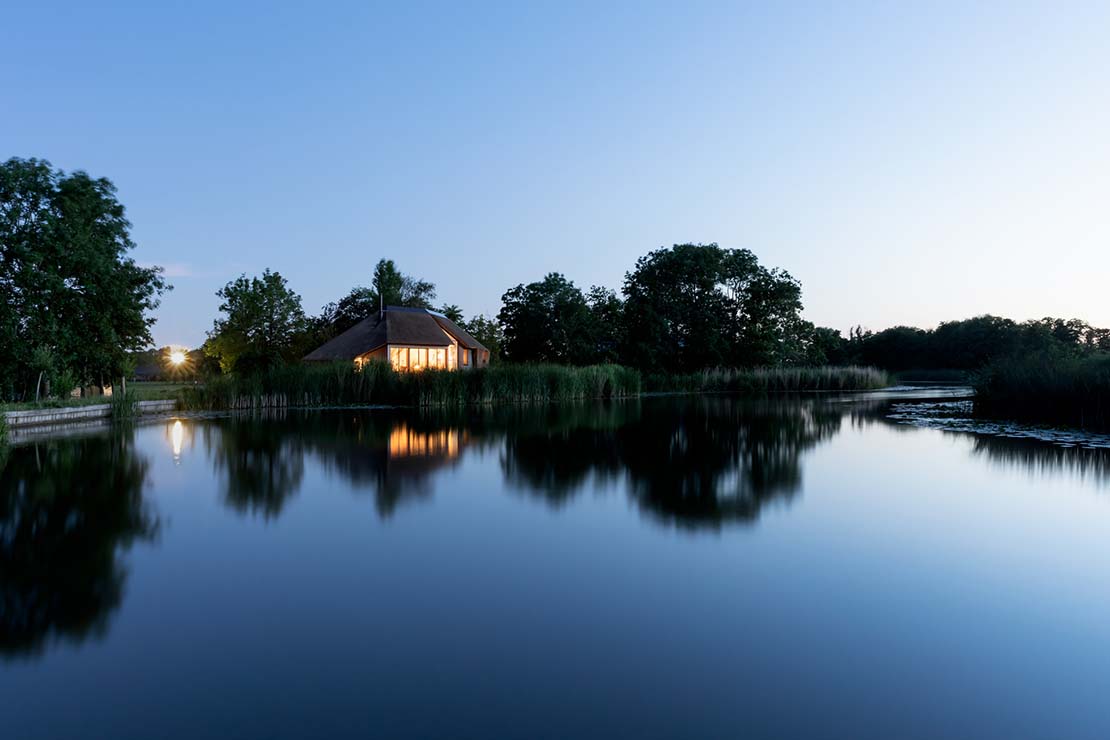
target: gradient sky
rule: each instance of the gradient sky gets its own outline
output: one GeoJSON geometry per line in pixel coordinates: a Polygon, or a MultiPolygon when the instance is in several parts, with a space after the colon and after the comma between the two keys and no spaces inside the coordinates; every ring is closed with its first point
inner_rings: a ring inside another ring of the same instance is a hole
{"type": "Polygon", "coordinates": [[[164,265],[174,287],[157,313],[156,344],[200,345],[217,312],[216,289],[242,272],[281,271],[312,312],[364,282],[381,256],[438,285],[440,298],[472,313],[496,314],[506,288],[559,270],[584,288],[595,283],[617,288],[637,257],[656,247],[691,241],[750,248],[768,265],[784,267],[802,281],[807,319],[833,327],[921,325],[988,312],[1024,319],[1056,314],[1110,326],[1110,5],[1050,3],[819,3],[815,4],[607,3],[416,4],[223,2],[110,4],[9,3],[0,12],[0,156],[38,157],[115,181],[132,222],[137,261],[164,265]]]}

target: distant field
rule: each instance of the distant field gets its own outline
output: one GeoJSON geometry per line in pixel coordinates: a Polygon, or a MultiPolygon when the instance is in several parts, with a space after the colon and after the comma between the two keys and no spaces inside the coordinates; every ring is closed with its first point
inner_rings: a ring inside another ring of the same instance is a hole
{"type": "Polygon", "coordinates": [[[168,382],[156,381],[144,382],[135,381],[127,383],[128,392],[134,394],[140,400],[157,400],[175,398],[180,390],[187,387],[193,387],[194,383],[182,382],[168,382]]]}
{"type": "MultiPolygon", "coordinates": [[[[180,390],[187,387],[193,387],[194,383],[176,382],[148,382],[132,381],[127,384],[128,393],[141,401],[171,399],[177,397],[180,390]]],[[[76,407],[106,403],[110,402],[112,397],[98,396],[79,398],[50,399],[38,402],[28,402],[0,404],[0,411],[16,411],[40,408],[61,408],[76,407]]]]}

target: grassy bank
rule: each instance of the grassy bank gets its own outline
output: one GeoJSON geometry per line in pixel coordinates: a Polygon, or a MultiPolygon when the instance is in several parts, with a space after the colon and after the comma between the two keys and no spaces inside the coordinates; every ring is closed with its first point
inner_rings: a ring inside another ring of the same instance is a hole
{"type": "Polygon", "coordinates": [[[203,386],[184,389],[180,394],[187,409],[238,409],[364,405],[460,406],[470,404],[568,401],[582,399],[629,397],[640,394],[640,377],[637,372],[615,365],[592,366],[579,368],[549,365],[504,365],[464,372],[430,370],[419,373],[396,373],[383,363],[369,363],[360,372],[347,362],[326,366],[299,365],[277,368],[264,374],[249,377],[223,376],[210,381],[203,386]]]}
{"type": "Polygon", "coordinates": [[[973,382],[976,393],[976,410],[982,414],[1026,419],[1096,428],[1110,428],[1110,355],[1103,354],[1089,357],[1064,359],[1040,357],[1016,358],[991,364],[975,375],[973,382]]]}
{"type": "MultiPolygon", "coordinates": [[[[72,408],[93,405],[112,404],[114,396],[57,397],[25,402],[9,403],[0,403],[0,412],[61,408],[72,408]]],[[[183,388],[191,387],[191,384],[162,382],[129,382],[127,386],[127,396],[132,401],[169,400],[178,398],[183,388]]]]}
{"type": "Polygon", "coordinates": [[[820,367],[755,368],[751,369],[714,369],[685,375],[657,376],[649,377],[646,384],[649,391],[689,393],[724,392],[752,395],[781,392],[827,391],[854,391],[875,389],[891,385],[892,380],[886,373],[875,368],[850,366],[842,367],[827,366],[820,367]]]}

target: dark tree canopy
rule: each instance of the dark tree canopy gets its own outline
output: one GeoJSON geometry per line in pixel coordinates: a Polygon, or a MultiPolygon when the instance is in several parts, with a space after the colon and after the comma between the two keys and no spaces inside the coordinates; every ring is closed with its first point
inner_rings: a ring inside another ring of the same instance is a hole
{"type": "Polygon", "coordinates": [[[1077,356],[1110,350],[1110,331],[1093,327],[1083,321],[1052,318],[1022,322],[990,315],[983,315],[964,320],[944,322],[932,330],[899,326],[872,333],[858,328],[852,331],[850,338],[841,344],[840,357],[843,362],[866,364],[897,371],[924,369],[976,370],[995,360],[1032,355],[1055,357],[1077,356]]]}
{"type": "Polygon", "coordinates": [[[599,361],[595,339],[599,326],[588,302],[581,290],[559,273],[550,273],[542,281],[519,285],[504,294],[498,319],[504,333],[503,353],[508,360],[519,362],[547,362],[573,364],[589,364],[599,361]]]}
{"type": "Polygon", "coordinates": [[[685,244],[657,250],[639,259],[634,270],[626,275],[624,290],[624,359],[631,364],[651,371],[688,372],[716,366],[742,366],[803,362],[808,355],[813,326],[801,319],[801,285],[786,272],[764,268],[750,251],[721,249],[718,245],[685,244]]]}
{"type": "Polygon", "coordinates": [[[140,267],[128,255],[134,246],[124,208],[115,197],[115,186],[105,178],[94,179],[82,171],[66,174],[42,160],[13,158],[0,165],[0,347],[0,398],[33,398],[43,379],[52,380],[60,393],[79,383],[107,384],[125,371],[129,354],[151,344],[152,310],[158,306],[160,294],[169,289],[157,267],[140,267]]]}
{"type": "Polygon", "coordinates": [[[504,342],[504,334],[500,325],[496,320],[483,315],[478,315],[470,320],[463,322],[456,322],[490,351],[490,361],[496,361],[500,359],[504,342]]]}
{"type": "Polygon", "coordinates": [[[381,259],[375,267],[370,287],[357,286],[337,302],[325,306],[322,312],[322,321],[330,326],[332,336],[339,334],[365,318],[379,311],[380,307],[392,305],[406,307],[432,309],[437,290],[433,283],[400,273],[392,259],[381,259]]]}
{"type": "Polygon", "coordinates": [[[303,350],[300,341],[306,329],[306,319],[302,309],[300,297],[287,287],[287,282],[280,274],[266,269],[261,277],[246,278],[245,274],[230,282],[216,293],[223,300],[219,309],[223,315],[215,321],[204,347],[205,354],[218,359],[224,373],[234,370],[246,372],[268,368],[280,363],[298,359],[303,350]]]}

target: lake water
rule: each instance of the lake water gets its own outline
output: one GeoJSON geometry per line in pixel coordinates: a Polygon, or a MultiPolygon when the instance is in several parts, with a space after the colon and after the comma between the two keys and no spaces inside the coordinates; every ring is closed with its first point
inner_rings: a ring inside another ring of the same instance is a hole
{"type": "Polygon", "coordinates": [[[376,410],[174,419],[15,447],[0,477],[0,738],[420,737],[529,738],[1107,738],[1110,734],[1110,465],[1107,451],[918,425],[898,398],[747,402],[717,397],[442,413],[376,410]]]}

